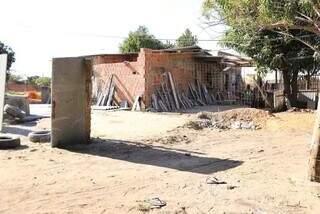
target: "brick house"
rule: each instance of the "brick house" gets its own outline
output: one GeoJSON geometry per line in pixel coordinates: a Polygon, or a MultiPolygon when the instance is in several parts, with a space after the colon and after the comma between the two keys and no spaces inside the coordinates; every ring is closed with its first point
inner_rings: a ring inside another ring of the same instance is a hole
{"type": "Polygon", "coordinates": [[[240,58],[231,58],[227,54],[221,53],[217,56],[213,56],[206,51],[198,47],[190,47],[186,48],[159,50],[141,49],[139,53],[98,55],[93,57],[93,96],[97,96],[98,92],[103,92],[112,78],[116,86],[115,98],[119,102],[125,100],[132,106],[136,96],[141,96],[145,107],[149,107],[152,101],[151,96],[156,93],[157,89],[161,87],[164,72],[170,72],[173,78],[178,91],[188,94],[190,83],[195,85],[200,83],[205,85],[210,94],[223,93],[229,93],[236,97],[238,92],[244,88],[243,82],[241,78],[241,67],[249,62],[240,58]]]}

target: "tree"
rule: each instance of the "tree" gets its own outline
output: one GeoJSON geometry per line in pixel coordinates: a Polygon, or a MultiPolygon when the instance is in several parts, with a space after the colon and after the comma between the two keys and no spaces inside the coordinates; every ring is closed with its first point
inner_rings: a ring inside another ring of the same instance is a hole
{"type": "Polygon", "coordinates": [[[10,80],[14,82],[22,82],[23,78],[21,75],[10,74],[9,79],[10,80]]]}
{"type": "Polygon", "coordinates": [[[164,49],[172,47],[172,44],[168,42],[165,44],[160,41],[160,40],[156,39],[154,35],[150,34],[146,26],[139,26],[139,27],[136,31],[132,32],[130,32],[128,38],[126,38],[120,46],[120,52],[122,53],[126,53],[139,52],[141,47],[142,48],[147,48],[159,50],[160,49],[164,49]]]}
{"type": "Polygon", "coordinates": [[[51,78],[49,77],[39,77],[39,78],[35,80],[36,85],[39,87],[50,87],[51,85],[51,78]]]}
{"type": "Polygon", "coordinates": [[[176,40],[176,46],[179,47],[184,47],[193,46],[197,45],[198,41],[197,36],[192,34],[192,32],[188,29],[186,29],[184,33],[176,40]]]}
{"type": "Polygon", "coordinates": [[[28,79],[27,80],[28,84],[29,84],[35,87],[50,87],[51,85],[51,78],[47,77],[34,76],[30,76],[26,78],[28,79]]]}
{"type": "Polygon", "coordinates": [[[7,79],[9,79],[9,71],[12,65],[15,61],[15,52],[8,46],[1,42],[0,43],[0,54],[7,54],[7,79]]]}
{"type": "MultiPolygon", "coordinates": [[[[218,23],[226,23],[231,29],[230,31],[235,34],[240,31],[245,36],[255,35],[254,32],[269,31],[285,37],[293,39],[308,48],[308,52],[313,52],[313,62],[309,64],[309,68],[317,64],[320,60],[319,42],[320,30],[320,0],[270,0],[266,1],[246,0],[205,0],[204,5],[204,14],[209,18],[216,16],[211,16],[213,10],[223,18],[218,21],[209,23],[209,25],[214,25],[218,23]],[[243,33],[243,31],[248,31],[248,34],[243,33]],[[300,32],[304,33],[301,36],[300,32]]],[[[310,152],[309,163],[309,175],[311,181],[320,182],[320,106],[320,100],[319,98],[318,109],[313,134],[310,152]]],[[[279,65],[287,63],[282,59],[287,59],[282,55],[275,58],[274,62],[279,65]]],[[[305,71],[310,71],[305,61],[299,64],[305,71]]],[[[242,47],[249,49],[245,42],[242,47]]],[[[307,57],[311,60],[310,54],[301,58],[307,57]]],[[[260,50],[268,52],[268,48],[260,50]]],[[[249,39],[247,36],[243,39],[249,39]]],[[[241,41],[237,36],[235,40],[239,39],[241,41]]]]}
{"type": "Polygon", "coordinates": [[[279,70],[283,75],[285,95],[294,107],[297,105],[297,80],[299,72],[305,72],[311,69],[310,64],[313,64],[313,60],[314,50],[300,41],[293,38],[294,37],[303,38],[313,45],[320,45],[320,39],[316,34],[312,34],[302,29],[288,29],[286,33],[280,33],[273,29],[265,27],[267,23],[271,23],[272,21],[289,19],[293,13],[302,10],[293,0],[291,5],[285,5],[289,7],[284,9],[279,1],[268,0],[270,1],[242,0],[206,0],[203,5],[205,14],[208,18],[217,17],[209,14],[212,13],[219,14],[220,20],[214,20],[212,25],[219,23],[225,23],[228,27],[222,42],[224,46],[232,48],[252,58],[260,72],[266,72],[272,70],[279,70]],[[287,35],[294,35],[293,37],[287,35]]]}
{"type": "Polygon", "coordinates": [[[14,62],[15,62],[15,52],[10,48],[12,47],[7,46],[1,42],[0,43],[0,54],[7,54],[7,70],[9,70],[14,62]]]}
{"type": "Polygon", "coordinates": [[[28,84],[33,85],[31,86],[37,87],[37,85],[36,81],[39,77],[40,79],[40,76],[31,76],[27,77],[27,80],[28,84]]]}

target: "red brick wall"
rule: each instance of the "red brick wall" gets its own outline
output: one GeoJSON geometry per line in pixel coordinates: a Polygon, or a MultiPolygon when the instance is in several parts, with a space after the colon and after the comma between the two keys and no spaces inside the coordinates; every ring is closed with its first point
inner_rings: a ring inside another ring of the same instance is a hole
{"type": "Polygon", "coordinates": [[[127,100],[132,107],[135,97],[143,94],[145,89],[144,87],[145,83],[144,76],[144,58],[140,57],[136,59],[138,61],[130,62],[125,60],[121,62],[113,63],[115,61],[120,61],[124,59],[121,55],[119,58],[107,56],[99,56],[99,59],[94,60],[93,71],[93,75],[97,83],[98,87],[101,91],[105,90],[109,79],[113,74],[113,80],[116,85],[116,97],[119,101],[123,100],[127,100]],[[108,62],[109,59],[112,62],[108,63],[104,63],[100,64],[100,62],[108,62]]]}
{"type": "Polygon", "coordinates": [[[35,87],[31,85],[19,84],[15,82],[11,81],[7,82],[7,89],[5,90],[19,92],[34,91],[38,91],[35,87]]]}
{"type": "Polygon", "coordinates": [[[146,106],[149,106],[151,102],[151,95],[156,92],[156,88],[160,88],[161,84],[162,74],[167,71],[171,72],[173,78],[175,82],[176,88],[181,92],[186,90],[188,86],[188,82],[195,80],[195,75],[192,68],[192,64],[193,60],[191,54],[181,53],[168,53],[154,52],[150,50],[145,50],[146,54],[146,79],[145,100],[146,106]]]}
{"type": "Polygon", "coordinates": [[[110,75],[114,75],[119,94],[116,95],[121,100],[128,100],[131,105],[136,96],[143,94],[144,105],[149,108],[151,101],[151,95],[156,92],[157,88],[160,88],[164,72],[170,71],[175,82],[176,87],[179,92],[187,94],[189,83],[196,83],[197,79],[201,83],[206,84],[209,91],[211,92],[224,91],[224,78],[222,70],[224,66],[217,62],[200,62],[195,59],[191,53],[170,53],[157,51],[153,51],[149,49],[142,49],[136,59],[134,55],[130,56],[126,55],[108,55],[96,57],[94,60],[94,76],[98,82],[99,88],[104,91],[110,75]],[[137,60],[129,62],[128,57],[133,60],[137,60]]]}
{"type": "Polygon", "coordinates": [[[133,53],[129,54],[111,54],[98,56],[94,57],[93,64],[97,64],[112,63],[121,63],[125,61],[127,61],[132,62],[137,61],[138,55],[137,53],[133,53]]]}
{"type": "Polygon", "coordinates": [[[188,88],[190,83],[196,84],[197,80],[201,83],[207,84],[209,90],[213,91],[217,91],[221,87],[222,81],[221,64],[216,63],[214,62],[210,63],[206,63],[200,62],[195,59],[191,53],[170,53],[158,52],[150,50],[144,50],[146,54],[146,81],[145,98],[146,106],[149,106],[151,102],[151,95],[156,92],[157,88],[161,86],[162,73],[169,71],[174,79],[176,88],[182,93],[188,94],[188,88]],[[213,81],[208,82],[208,77],[212,76],[214,75],[213,81]]]}

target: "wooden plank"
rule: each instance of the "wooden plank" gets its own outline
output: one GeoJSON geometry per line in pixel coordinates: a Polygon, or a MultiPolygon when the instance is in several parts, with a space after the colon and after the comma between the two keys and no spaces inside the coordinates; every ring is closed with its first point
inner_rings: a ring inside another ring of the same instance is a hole
{"type": "Polygon", "coordinates": [[[201,99],[200,98],[200,97],[196,89],[196,88],[193,83],[191,83],[191,87],[196,96],[196,99],[195,100],[201,99]]]}
{"type": "Polygon", "coordinates": [[[176,107],[179,111],[180,108],[180,105],[179,104],[176,90],[172,75],[171,74],[170,72],[167,72],[171,86],[174,97],[175,102],[176,106],[176,107]]]}
{"type": "Polygon", "coordinates": [[[193,104],[192,100],[190,100],[184,93],[183,95],[185,99],[188,103],[191,109],[191,106],[192,108],[194,104],[193,104]]]}
{"type": "Polygon", "coordinates": [[[141,95],[137,96],[136,95],[135,100],[132,107],[131,111],[134,111],[139,109],[140,111],[141,109],[139,104],[139,100],[141,96],[139,96],[141,95]]]}
{"type": "Polygon", "coordinates": [[[106,85],[106,92],[105,90],[104,95],[100,104],[102,106],[108,106],[107,104],[109,96],[113,81],[113,74],[112,74],[109,79],[106,85]]]}
{"type": "Polygon", "coordinates": [[[152,107],[156,108],[154,109],[158,111],[159,109],[158,100],[155,94],[152,94],[151,98],[152,98],[154,106],[152,107]]]}
{"type": "Polygon", "coordinates": [[[178,99],[181,104],[181,105],[183,109],[187,109],[187,106],[186,105],[179,94],[178,95],[178,99]]]}
{"type": "Polygon", "coordinates": [[[212,105],[213,103],[212,98],[211,100],[211,96],[210,96],[205,84],[202,84],[203,90],[204,95],[207,102],[207,104],[212,105]]]}
{"type": "Polygon", "coordinates": [[[191,84],[189,82],[189,90],[193,100],[197,100],[197,97],[195,93],[192,88],[191,84]]]}
{"type": "Polygon", "coordinates": [[[199,96],[199,98],[202,102],[203,100],[203,99],[201,87],[199,80],[197,80],[197,88],[199,96]]]}
{"type": "Polygon", "coordinates": [[[165,86],[165,83],[163,83],[161,84],[162,88],[163,94],[165,98],[165,100],[163,100],[164,104],[166,104],[167,107],[169,111],[174,109],[172,109],[172,106],[170,102],[170,98],[165,86]]]}
{"type": "Polygon", "coordinates": [[[165,85],[165,86],[167,97],[168,97],[170,106],[172,111],[176,111],[177,110],[176,105],[172,92],[169,87],[167,82],[165,85]]]}
{"type": "Polygon", "coordinates": [[[159,104],[163,110],[163,111],[168,112],[168,109],[165,105],[162,100],[159,100],[159,104]]]}
{"type": "Polygon", "coordinates": [[[115,85],[116,84],[112,83],[111,90],[110,90],[106,106],[111,106],[113,100],[115,89],[115,85]]]}
{"type": "Polygon", "coordinates": [[[2,131],[3,117],[3,113],[5,94],[5,87],[6,79],[7,61],[7,54],[1,54],[0,57],[0,131],[2,131]]]}
{"type": "Polygon", "coordinates": [[[120,107],[116,106],[92,106],[91,109],[94,110],[110,110],[117,109],[120,107]]]}
{"type": "Polygon", "coordinates": [[[101,93],[99,93],[98,99],[96,105],[99,106],[100,106],[104,97],[104,95],[101,91],[101,93]]]}

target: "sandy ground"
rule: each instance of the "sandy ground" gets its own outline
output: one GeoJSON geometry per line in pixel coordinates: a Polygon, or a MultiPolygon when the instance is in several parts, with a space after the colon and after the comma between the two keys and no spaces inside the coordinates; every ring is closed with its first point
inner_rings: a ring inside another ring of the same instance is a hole
{"type": "MultiPolygon", "coordinates": [[[[71,150],[52,149],[49,144],[32,144],[24,137],[23,147],[13,151],[0,151],[0,213],[141,213],[145,210],[151,213],[311,213],[320,213],[320,184],[308,182],[307,177],[308,145],[310,141],[314,115],[310,113],[280,113],[268,119],[264,129],[256,131],[233,130],[220,132],[216,130],[206,129],[199,131],[183,128],[175,129],[188,121],[195,111],[183,114],[174,113],[170,114],[126,112],[97,112],[93,114],[93,137],[101,139],[88,146],[81,145],[71,150]],[[150,210],[142,200],[158,197],[168,203],[164,208],[150,210]],[[168,136],[182,136],[185,141],[163,143],[154,139],[168,136]],[[215,177],[227,184],[207,184],[206,179],[215,177]]],[[[13,127],[27,131],[42,128],[49,128],[49,120],[45,119],[36,125],[32,124],[27,127],[13,127]]],[[[199,110],[218,111],[216,108],[199,110]]]]}

